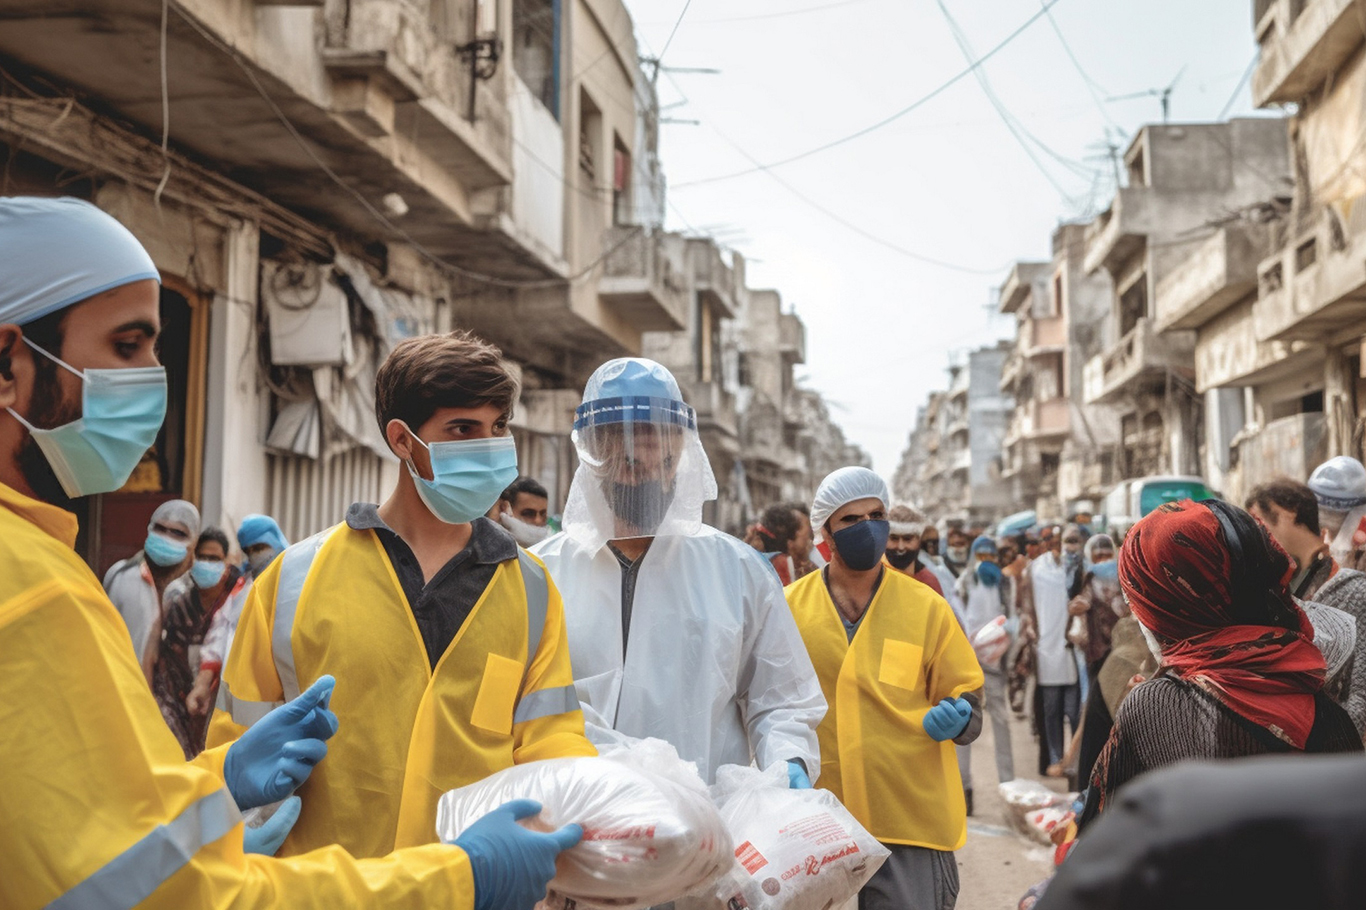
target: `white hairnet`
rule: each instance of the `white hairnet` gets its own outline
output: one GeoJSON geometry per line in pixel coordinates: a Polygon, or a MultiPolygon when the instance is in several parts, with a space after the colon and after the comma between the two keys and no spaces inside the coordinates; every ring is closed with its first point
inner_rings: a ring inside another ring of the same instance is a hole
{"type": "Polygon", "coordinates": [[[159,523],[166,526],[178,526],[184,530],[191,539],[197,539],[201,530],[201,519],[200,514],[194,505],[184,500],[170,500],[157,507],[150,519],[149,525],[159,523]]]}
{"type": "Polygon", "coordinates": [[[922,536],[926,528],[930,523],[925,515],[915,506],[907,504],[899,504],[891,507],[888,513],[891,534],[922,536]]]}
{"type": "Polygon", "coordinates": [[[122,224],[92,204],[72,197],[46,198],[20,197],[0,197],[0,322],[23,325],[108,290],[143,279],[159,280],[159,274],[148,252],[122,224]]]}
{"type": "Polygon", "coordinates": [[[702,504],[717,497],[717,485],[697,431],[695,411],[683,401],[677,382],[666,367],[644,358],[618,358],[599,367],[588,381],[581,406],[577,409],[572,436],[580,462],[569,491],[562,523],[567,534],[594,551],[611,539],[697,534],[702,527],[702,504]]]}
{"type": "Polygon", "coordinates": [[[886,509],[890,501],[890,491],[885,481],[870,468],[851,466],[836,470],[827,476],[818,487],[812,505],[810,518],[812,526],[818,533],[833,513],[848,503],[865,498],[875,498],[881,501],[886,509]]]}

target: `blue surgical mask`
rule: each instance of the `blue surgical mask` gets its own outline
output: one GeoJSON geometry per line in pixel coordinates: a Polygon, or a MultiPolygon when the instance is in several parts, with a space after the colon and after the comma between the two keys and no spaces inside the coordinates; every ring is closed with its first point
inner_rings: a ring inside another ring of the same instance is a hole
{"type": "Polygon", "coordinates": [[[75,497],[112,492],[124,486],[144,454],[153,446],[165,417],[167,402],[167,381],[164,367],[78,370],[24,338],[30,347],[83,380],[82,417],[52,429],[36,428],[12,409],[6,409],[30,432],[68,496],[75,497]]]}
{"type": "Polygon", "coordinates": [[[191,567],[190,571],[191,579],[198,588],[203,589],[212,588],[222,579],[226,571],[226,564],[220,561],[212,560],[200,560],[196,559],[191,567]]]}
{"type": "Polygon", "coordinates": [[[486,514],[498,500],[503,490],[519,476],[514,437],[507,436],[457,441],[446,441],[427,444],[408,428],[413,438],[428,451],[433,477],[430,481],[421,477],[409,458],[406,465],[422,501],[439,520],[454,524],[466,523],[486,514]]]}
{"type": "Polygon", "coordinates": [[[1002,577],[1002,572],[999,566],[995,563],[984,561],[977,564],[976,569],[976,576],[981,583],[989,587],[994,587],[1000,584],[1002,577]]]}
{"type": "Polygon", "coordinates": [[[1117,560],[1112,559],[1103,562],[1095,563],[1091,569],[1092,574],[1103,581],[1112,582],[1117,582],[1117,560]]]}
{"type": "Polygon", "coordinates": [[[832,536],[834,546],[843,562],[851,569],[858,571],[866,571],[876,567],[885,553],[890,531],[889,522],[884,520],[865,520],[835,532],[832,536]]]}
{"type": "Polygon", "coordinates": [[[189,552],[187,545],[153,532],[148,534],[143,548],[147,558],[154,564],[163,568],[175,566],[184,561],[189,552]]]}

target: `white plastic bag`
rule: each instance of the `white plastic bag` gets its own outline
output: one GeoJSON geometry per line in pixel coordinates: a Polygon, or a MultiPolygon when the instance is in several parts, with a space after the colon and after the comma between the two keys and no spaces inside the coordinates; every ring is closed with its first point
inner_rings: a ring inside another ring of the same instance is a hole
{"type": "Polygon", "coordinates": [[[1006,807],[1006,818],[1012,828],[1044,846],[1052,844],[1051,836],[1054,828],[1070,820],[1071,808],[1078,794],[1073,793],[1059,794],[1041,783],[1027,779],[1017,779],[999,784],[999,792],[1006,807]]]}
{"type": "Polygon", "coordinates": [[[713,793],[735,846],[736,864],[708,895],[679,901],[677,910],[830,910],[853,898],[886,859],[890,852],[866,831],[830,791],[818,789],[789,790],[785,764],[779,762],[763,772],[748,767],[728,766],[719,769],[713,793]]]}
{"type": "Polygon", "coordinates": [[[650,907],[711,884],[729,867],[732,849],[726,830],[694,765],[681,760],[671,745],[651,738],[610,750],[597,757],[553,759],[514,766],[476,783],[444,794],[437,805],[437,834],[448,843],[485,814],[512,799],[527,798],[541,802],[543,812],[522,823],[536,830],[551,831],[573,822],[585,828],[583,841],[560,855],[545,907],[596,910],[650,907]]]}
{"type": "Polygon", "coordinates": [[[1006,618],[1002,615],[994,618],[980,629],[973,637],[971,644],[978,657],[980,664],[985,667],[992,667],[998,665],[1011,645],[1010,635],[1006,628],[1006,618]]]}

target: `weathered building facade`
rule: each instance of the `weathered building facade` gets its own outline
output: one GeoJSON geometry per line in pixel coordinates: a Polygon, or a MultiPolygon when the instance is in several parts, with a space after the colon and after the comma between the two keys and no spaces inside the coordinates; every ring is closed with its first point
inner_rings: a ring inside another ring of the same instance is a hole
{"type": "MultiPolygon", "coordinates": [[[[124,490],[89,501],[81,546],[96,569],[137,549],[151,509],[169,497],[193,500],[209,522],[231,530],[247,512],[269,512],[296,539],[337,521],[351,501],[381,499],[399,469],[374,424],[372,378],[392,345],[415,334],[467,327],[499,345],[520,373],[524,390],[512,421],[523,469],[550,487],[553,508],[563,502],[576,460],[567,434],[588,373],[608,357],[641,353],[647,333],[693,331],[710,338],[736,314],[732,273],[712,247],[663,232],[664,181],[658,158],[659,103],[637,57],[631,17],[621,0],[305,0],[294,3],[0,0],[0,194],[80,195],[116,215],[146,244],[164,277],[162,352],[171,381],[171,405],[162,438],[124,490]]],[[[726,350],[707,345],[701,371],[685,370],[718,466],[740,449],[738,419],[720,384],[726,350]]],[[[781,327],[747,342],[789,364],[802,358],[801,330],[781,327]]]]}

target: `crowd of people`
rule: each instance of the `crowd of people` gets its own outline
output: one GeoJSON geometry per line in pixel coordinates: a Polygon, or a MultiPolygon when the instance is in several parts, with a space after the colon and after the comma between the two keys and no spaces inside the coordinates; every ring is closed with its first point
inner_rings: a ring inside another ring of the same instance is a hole
{"type": "MultiPolygon", "coordinates": [[[[518,384],[497,349],[467,332],[409,338],[391,350],[375,376],[376,423],[402,469],[383,503],[356,502],[328,528],[292,545],[273,517],[250,514],[230,528],[205,527],[192,503],[170,500],[151,515],[142,549],[97,579],[77,555],[73,499],[119,489],[155,439],[166,410],[166,373],[157,365],[158,274],[144,248],[117,221],[85,202],[0,198],[0,246],[24,264],[0,277],[0,702],[13,734],[0,741],[2,907],[444,906],[528,910],[544,896],[558,857],[584,834],[574,823],[549,833],[517,823],[542,807],[517,799],[479,820],[450,844],[437,842],[438,797],[515,764],[595,754],[603,739],[664,739],[711,784],[725,764],[780,768],[792,789],[829,789],[891,854],[856,897],[859,910],[952,909],[974,790],[970,747],[991,718],[998,781],[1015,779],[1010,714],[1033,717],[1039,772],[1083,790],[1079,837],[1039,907],[1121,906],[1141,892],[1156,906],[1193,906],[1191,895],[1252,894],[1244,870],[1268,850],[1334,874],[1316,882],[1319,906],[1360,905],[1360,872],[1327,864],[1362,846],[1363,816],[1343,819],[1334,853],[1309,819],[1322,805],[1261,798],[1269,780],[1308,793],[1279,755],[1361,752],[1366,716],[1366,574],[1366,467],[1334,458],[1304,484],[1284,479],[1254,489],[1243,508],[1221,501],[1166,503],[1121,534],[1092,533],[1090,514],[1005,537],[923,514],[867,467],[843,467],[822,480],[811,501],[772,505],[739,538],[703,524],[702,512],[718,491],[693,412],[666,368],[645,358],[614,358],[592,373],[568,433],[579,461],[561,516],[552,517],[546,488],[520,473],[510,422],[518,384]],[[1150,802],[1164,772],[1173,790],[1224,793],[1218,820],[1150,802]],[[1226,769],[1215,787],[1175,763],[1272,756],[1226,769]],[[1163,840],[1224,860],[1194,872],[1163,840]]],[[[1334,783],[1361,782],[1359,757],[1316,766],[1334,783]]],[[[1289,870],[1257,866],[1264,894],[1279,894],[1289,870]]]]}

